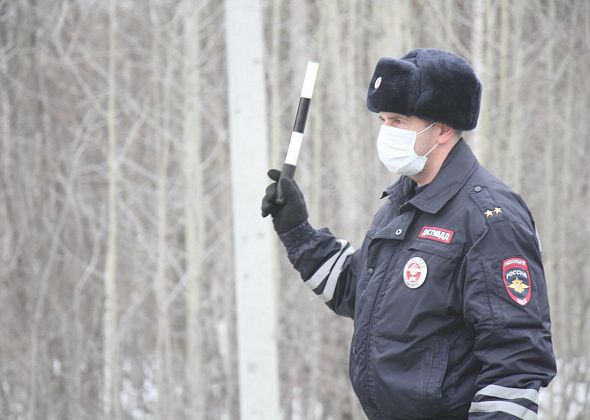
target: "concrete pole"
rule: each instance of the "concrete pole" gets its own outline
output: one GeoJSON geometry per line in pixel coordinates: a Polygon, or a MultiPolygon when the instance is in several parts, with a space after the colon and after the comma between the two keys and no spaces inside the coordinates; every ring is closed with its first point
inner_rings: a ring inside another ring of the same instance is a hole
{"type": "Polygon", "coordinates": [[[265,174],[269,167],[268,158],[267,118],[263,59],[263,32],[260,0],[226,0],[226,42],[228,79],[231,176],[234,240],[234,250],[237,314],[240,412],[241,419],[280,419],[279,408],[278,361],[277,350],[277,320],[275,284],[277,280],[273,278],[270,221],[261,219],[260,204],[266,186],[269,182],[265,174]]]}

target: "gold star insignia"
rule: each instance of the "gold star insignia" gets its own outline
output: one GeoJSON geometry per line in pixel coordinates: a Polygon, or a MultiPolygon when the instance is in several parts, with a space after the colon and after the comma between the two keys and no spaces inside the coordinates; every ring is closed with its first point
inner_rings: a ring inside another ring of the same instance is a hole
{"type": "Polygon", "coordinates": [[[488,210],[484,212],[484,215],[489,218],[489,216],[490,218],[493,214],[492,210],[488,210]]]}
{"type": "Polygon", "coordinates": [[[499,214],[502,213],[502,209],[498,207],[497,206],[494,210],[495,214],[499,214]]]}
{"type": "Polygon", "coordinates": [[[517,277],[508,287],[513,289],[514,290],[518,293],[522,293],[523,292],[530,287],[517,277]]]}

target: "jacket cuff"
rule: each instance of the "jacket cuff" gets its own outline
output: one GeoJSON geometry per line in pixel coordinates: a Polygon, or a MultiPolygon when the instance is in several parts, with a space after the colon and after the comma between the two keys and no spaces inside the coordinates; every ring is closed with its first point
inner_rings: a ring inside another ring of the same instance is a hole
{"type": "Polygon", "coordinates": [[[308,241],[315,235],[316,231],[309,223],[307,220],[306,220],[296,227],[282,234],[278,234],[279,238],[282,242],[287,250],[289,254],[302,244],[308,241]]]}

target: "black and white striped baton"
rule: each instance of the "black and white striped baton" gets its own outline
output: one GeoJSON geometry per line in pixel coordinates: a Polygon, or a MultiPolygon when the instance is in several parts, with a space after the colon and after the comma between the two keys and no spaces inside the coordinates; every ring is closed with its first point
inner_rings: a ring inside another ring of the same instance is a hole
{"type": "MultiPolygon", "coordinates": [[[[302,88],[299,102],[288,150],[281,172],[281,178],[285,177],[293,179],[295,172],[299,153],[302,142],[303,135],[310,106],[319,64],[316,62],[308,61],[302,88]]],[[[280,205],[284,204],[284,198],[279,182],[277,186],[277,196],[276,203],[280,205]]]]}

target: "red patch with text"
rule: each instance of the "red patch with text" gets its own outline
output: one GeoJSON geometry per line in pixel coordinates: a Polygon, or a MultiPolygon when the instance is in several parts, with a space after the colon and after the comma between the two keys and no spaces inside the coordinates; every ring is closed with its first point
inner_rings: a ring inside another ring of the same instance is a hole
{"type": "Polygon", "coordinates": [[[512,258],[505,259],[502,264],[502,276],[506,291],[511,299],[518,304],[525,307],[530,301],[532,294],[532,282],[527,262],[525,259],[518,257],[510,257],[512,258]]]}
{"type": "Polygon", "coordinates": [[[421,231],[419,235],[419,238],[432,240],[435,241],[447,244],[450,244],[454,236],[454,232],[450,230],[444,229],[439,227],[427,226],[423,226],[421,231]]]}

